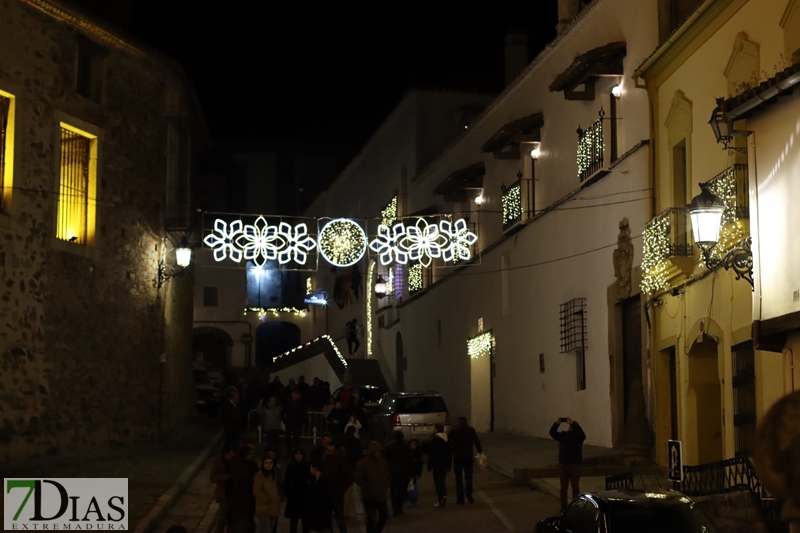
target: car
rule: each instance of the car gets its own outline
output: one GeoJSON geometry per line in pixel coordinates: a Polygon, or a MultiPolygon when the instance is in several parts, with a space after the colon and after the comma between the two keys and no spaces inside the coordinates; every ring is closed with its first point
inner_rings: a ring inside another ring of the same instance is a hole
{"type": "Polygon", "coordinates": [[[218,390],[222,390],[225,385],[225,379],[221,372],[217,370],[213,363],[204,361],[204,362],[199,363],[204,366],[208,372],[209,377],[212,385],[214,385],[218,390]]]}
{"type": "Polygon", "coordinates": [[[636,490],[614,490],[595,493],[584,493],[572,502],[559,516],[543,519],[536,526],[536,533],[710,533],[718,533],[717,529],[701,510],[697,508],[691,499],[677,491],[667,490],[640,491],[636,490]]]}
{"type": "Polygon", "coordinates": [[[196,403],[198,410],[207,412],[210,414],[214,414],[219,406],[221,399],[221,394],[219,389],[212,383],[207,369],[202,363],[193,363],[193,371],[196,399],[196,403]]]}
{"type": "Polygon", "coordinates": [[[388,392],[381,397],[380,404],[372,418],[374,426],[373,431],[377,438],[388,441],[394,431],[401,430],[406,439],[415,438],[425,439],[433,434],[434,424],[439,423],[443,424],[446,433],[450,428],[450,416],[444,398],[436,392],[388,392]]]}

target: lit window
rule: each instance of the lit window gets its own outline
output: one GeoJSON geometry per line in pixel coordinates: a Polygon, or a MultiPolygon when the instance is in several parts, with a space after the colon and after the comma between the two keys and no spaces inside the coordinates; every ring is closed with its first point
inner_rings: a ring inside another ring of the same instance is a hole
{"type": "Polygon", "coordinates": [[[11,196],[13,184],[13,172],[14,106],[15,101],[12,95],[0,91],[0,212],[9,213],[11,196]]]}
{"type": "Polygon", "coordinates": [[[88,245],[93,244],[95,228],[97,180],[97,137],[61,122],[60,139],[60,169],[58,211],[56,238],[75,244],[88,245]]]}

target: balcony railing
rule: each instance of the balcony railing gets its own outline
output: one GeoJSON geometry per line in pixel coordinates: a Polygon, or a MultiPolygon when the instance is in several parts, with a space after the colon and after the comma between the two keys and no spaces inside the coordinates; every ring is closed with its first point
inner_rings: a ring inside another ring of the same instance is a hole
{"type": "Polygon", "coordinates": [[[599,118],[585,130],[579,127],[577,131],[579,137],[577,154],[578,172],[578,176],[581,183],[595,174],[604,168],[605,153],[603,119],[605,113],[601,110],[599,114],[599,118]]]}
{"type": "Polygon", "coordinates": [[[501,201],[502,203],[503,227],[504,231],[523,219],[523,184],[522,179],[519,179],[508,187],[503,186],[501,201]]]}
{"type": "Polygon", "coordinates": [[[641,287],[642,291],[652,294],[668,287],[668,279],[669,259],[673,257],[693,257],[693,248],[690,236],[690,220],[687,208],[669,208],[646,224],[643,236],[643,258],[642,263],[643,277],[641,287]]]}
{"type": "Polygon", "coordinates": [[[720,198],[725,205],[719,239],[719,243],[711,250],[711,254],[722,257],[733,247],[737,245],[744,239],[749,236],[749,225],[744,221],[749,221],[749,187],[748,168],[746,164],[737,164],[728,168],[710,180],[711,192],[720,198]]]}

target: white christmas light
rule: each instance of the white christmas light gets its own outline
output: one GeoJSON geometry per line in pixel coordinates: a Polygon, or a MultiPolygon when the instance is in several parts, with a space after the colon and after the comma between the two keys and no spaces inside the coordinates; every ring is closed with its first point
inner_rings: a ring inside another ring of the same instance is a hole
{"type": "Polygon", "coordinates": [[[432,260],[440,257],[447,261],[458,259],[468,260],[472,257],[471,247],[477,240],[477,235],[469,230],[464,219],[460,219],[453,224],[446,220],[440,221],[438,225],[429,223],[423,218],[419,218],[416,225],[406,228],[400,223],[396,224],[391,230],[382,224],[378,228],[378,236],[370,242],[369,246],[372,251],[379,254],[381,265],[386,266],[394,262],[406,264],[410,261],[417,261],[426,267],[430,266],[432,260]]]}
{"type": "Polygon", "coordinates": [[[345,367],[348,367],[347,361],[330,336],[326,334],[302,345],[296,347],[284,353],[273,358],[273,362],[276,362],[281,359],[290,356],[298,351],[311,346],[314,343],[320,341],[327,341],[331,346],[337,356],[345,367]]]}
{"type": "MultiPolygon", "coordinates": [[[[367,341],[366,339],[367,356],[371,358],[372,352],[372,334],[373,336],[372,327],[372,303],[373,299],[371,294],[366,294],[367,308],[367,341]]],[[[367,286],[369,287],[374,274],[376,264],[374,260],[369,262],[368,277],[368,281],[367,286]]]]}
{"type": "Polygon", "coordinates": [[[243,254],[236,242],[237,238],[242,233],[243,226],[240,220],[233,221],[229,226],[223,219],[216,219],[214,225],[214,232],[206,236],[204,240],[205,244],[214,249],[214,259],[217,261],[224,261],[227,257],[236,262],[240,262],[243,254]]]}
{"type": "Polygon", "coordinates": [[[253,262],[256,266],[261,267],[269,260],[273,260],[277,258],[278,250],[282,248],[283,240],[278,234],[278,227],[268,225],[267,221],[260,215],[256,220],[254,224],[244,226],[242,235],[239,236],[238,243],[242,246],[245,259],[253,262]]]}
{"type": "Polygon", "coordinates": [[[398,197],[394,196],[390,202],[381,212],[382,225],[389,227],[396,221],[397,217],[398,197]]]}
{"type": "Polygon", "coordinates": [[[482,357],[491,353],[494,345],[494,338],[490,332],[486,332],[467,341],[468,355],[474,359],[482,357]]]}
{"type": "Polygon", "coordinates": [[[443,247],[447,245],[447,239],[442,236],[439,232],[439,227],[435,224],[429,224],[424,218],[420,218],[415,226],[408,227],[406,231],[406,235],[400,244],[408,251],[408,258],[412,261],[417,261],[425,267],[429,267],[433,258],[441,258],[443,247]]]}
{"type": "Polygon", "coordinates": [[[305,264],[307,258],[307,254],[316,247],[316,242],[309,236],[306,224],[304,223],[297,224],[293,229],[289,223],[281,222],[279,226],[278,232],[287,242],[285,248],[279,253],[278,258],[279,264],[283,265],[292,260],[301,265],[305,264]]]}
{"type": "Polygon", "coordinates": [[[369,246],[371,250],[379,254],[381,263],[384,266],[391,264],[393,260],[401,264],[406,264],[408,261],[408,252],[404,250],[399,246],[405,234],[405,228],[402,223],[397,223],[391,230],[386,226],[382,224],[378,226],[378,236],[370,242],[369,246]]]}
{"type": "Polygon", "coordinates": [[[477,242],[477,235],[468,230],[465,219],[459,219],[453,224],[445,220],[440,221],[440,227],[443,234],[448,237],[449,242],[449,246],[444,250],[442,255],[445,261],[453,261],[457,259],[468,260],[472,257],[471,246],[477,242]]]}
{"type": "Polygon", "coordinates": [[[327,223],[322,229],[318,237],[319,245],[319,251],[323,258],[333,265],[340,267],[350,266],[360,261],[366,251],[367,243],[367,237],[362,227],[354,221],[347,219],[336,219],[327,223]]]}

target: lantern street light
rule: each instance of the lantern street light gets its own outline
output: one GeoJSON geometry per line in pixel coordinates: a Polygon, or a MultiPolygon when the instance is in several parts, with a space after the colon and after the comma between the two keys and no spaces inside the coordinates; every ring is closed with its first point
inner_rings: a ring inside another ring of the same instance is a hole
{"type": "Polygon", "coordinates": [[[747,148],[737,147],[731,146],[734,137],[747,137],[751,132],[744,130],[735,130],[733,120],[726,116],[721,107],[724,99],[718,97],[717,105],[712,112],[712,115],[709,121],[717,143],[722,144],[725,150],[732,150],[747,154],[747,148]]]}
{"type": "Polygon", "coordinates": [[[180,276],[184,274],[187,267],[191,264],[192,250],[190,245],[186,236],[182,236],[179,242],[175,247],[176,267],[168,267],[164,259],[159,259],[158,266],[157,276],[154,282],[158,290],[163,286],[165,282],[174,277],[180,276]]]}
{"type": "Polygon", "coordinates": [[[184,235],[176,248],[176,264],[181,267],[188,267],[191,262],[192,251],[187,239],[184,235]]]}
{"type": "Polygon", "coordinates": [[[382,298],[386,297],[387,293],[387,285],[386,281],[381,277],[383,276],[378,276],[375,285],[375,294],[378,298],[382,298]]]}
{"type": "Polygon", "coordinates": [[[753,276],[753,260],[751,248],[752,240],[749,236],[736,246],[726,253],[724,257],[720,258],[711,253],[713,249],[718,243],[725,206],[722,200],[711,192],[709,183],[700,183],[701,193],[693,199],[688,208],[691,222],[694,241],[701,250],[705,266],[710,270],[723,266],[726,270],[733,269],[737,280],[742,278],[749,282],[752,288],[754,287],[753,276]]]}

